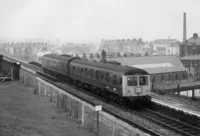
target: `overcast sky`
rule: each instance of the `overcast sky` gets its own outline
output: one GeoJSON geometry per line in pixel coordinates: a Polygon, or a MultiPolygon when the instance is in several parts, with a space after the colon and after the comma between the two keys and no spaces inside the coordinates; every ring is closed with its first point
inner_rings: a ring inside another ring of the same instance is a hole
{"type": "Polygon", "coordinates": [[[175,38],[182,41],[183,25],[183,12],[187,12],[187,38],[191,37],[194,32],[200,33],[200,0],[0,0],[0,15],[1,19],[0,24],[0,37],[13,39],[22,38],[47,38],[53,40],[55,40],[58,36],[60,40],[73,41],[99,41],[102,37],[103,39],[132,38],[138,38],[140,37],[145,40],[152,40],[164,38],[175,38]]]}

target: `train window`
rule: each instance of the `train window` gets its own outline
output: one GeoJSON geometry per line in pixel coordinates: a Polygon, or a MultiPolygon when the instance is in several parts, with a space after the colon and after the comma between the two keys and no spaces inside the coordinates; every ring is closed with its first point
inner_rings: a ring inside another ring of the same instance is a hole
{"type": "Polygon", "coordinates": [[[119,84],[122,85],[122,78],[120,76],[119,80],[119,84]]]}
{"type": "Polygon", "coordinates": [[[79,67],[76,66],[75,68],[75,72],[79,72],[79,67]]]}
{"type": "Polygon", "coordinates": [[[90,73],[90,77],[93,78],[93,70],[91,68],[90,73]]]}
{"type": "Polygon", "coordinates": [[[106,82],[109,83],[110,83],[110,80],[109,73],[106,73],[106,82]]]}
{"type": "Polygon", "coordinates": [[[73,72],[75,72],[75,66],[73,66],[73,72]]]}
{"type": "Polygon", "coordinates": [[[112,78],[112,83],[113,85],[117,85],[117,76],[115,74],[112,78]]]}
{"type": "Polygon", "coordinates": [[[137,77],[127,77],[127,85],[130,86],[137,86],[137,77]]]}
{"type": "Polygon", "coordinates": [[[102,82],[104,79],[104,73],[100,72],[102,73],[100,73],[101,77],[102,82]]]}
{"type": "Polygon", "coordinates": [[[148,85],[148,76],[140,76],[139,79],[139,84],[140,86],[147,85],[148,85]]]}
{"type": "Polygon", "coordinates": [[[84,73],[86,77],[88,74],[88,70],[89,69],[85,68],[85,72],[84,73]]]}
{"type": "Polygon", "coordinates": [[[96,71],[96,79],[99,80],[100,79],[100,75],[99,71],[96,71]]]}
{"type": "Polygon", "coordinates": [[[83,68],[81,68],[81,74],[83,72],[83,68]]]}

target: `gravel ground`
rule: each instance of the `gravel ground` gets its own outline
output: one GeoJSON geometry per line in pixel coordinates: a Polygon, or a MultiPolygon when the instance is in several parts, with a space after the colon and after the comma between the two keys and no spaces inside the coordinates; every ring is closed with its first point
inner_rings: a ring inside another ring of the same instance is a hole
{"type": "Polygon", "coordinates": [[[31,88],[24,87],[20,82],[13,82],[9,83],[0,84],[0,93],[1,91],[0,100],[0,136],[81,136],[93,136],[93,134],[86,130],[82,128],[77,124],[73,123],[73,120],[67,118],[65,113],[55,108],[55,105],[44,98],[33,94],[31,91],[31,88]]]}

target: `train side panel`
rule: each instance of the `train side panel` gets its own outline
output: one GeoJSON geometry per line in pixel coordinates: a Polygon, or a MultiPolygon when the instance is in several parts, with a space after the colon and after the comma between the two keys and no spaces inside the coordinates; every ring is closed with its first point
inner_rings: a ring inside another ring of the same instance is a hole
{"type": "Polygon", "coordinates": [[[40,60],[42,60],[42,63],[43,69],[54,72],[54,73],[62,75],[68,76],[68,65],[67,61],[63,61],[61,60],[55,59],[44,57],[40,60]]]}
{"type": "Polygon", "coordinates": [[[121,79],[120,75],[116,75],[116,74],[109,73],[110,76],[113,75],[117,76],[116,77],[116,79],[112,79],[111,77],[108,77],[108,71],[104,71],[106,70],[96,68],[83,65],[74,63],[72,63],[74,62],[70,63],[70,76],[73,80],[77,80],[100,89],[103,90],[109,91],[109,92],[117,94],[121,96],[122,96],[122,84],[120,79],[121,79]]]}

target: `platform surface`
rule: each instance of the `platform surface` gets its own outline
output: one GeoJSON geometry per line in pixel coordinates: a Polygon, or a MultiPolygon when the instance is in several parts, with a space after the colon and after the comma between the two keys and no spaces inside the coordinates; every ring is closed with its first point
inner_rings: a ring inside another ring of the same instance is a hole
{"type": "Polygon", "coordinates": [[[187,113],[196,115],[197,116],[200,118],[200,100],[196,101],[192,101],[191,99],[182,98],[177,96],[163,95],[165,96],[154,94],[152,94],[152,101],[154,101],[160,103],[164,105],[168,105],[170,107],[176,107],[174,108],[179,109],[187,113]]]}
{"type": "Polygon", "coordinates": [[[91,132],[80,127],[80,125],[74,123],[72,119],[67,118],[66,113],[63,112],[56,108],[54,104],[43,97],[34,94],[31,88],[26,87],[16,80],[15,82],[0,84],[0,136],[94,136],[91,132]]]}

